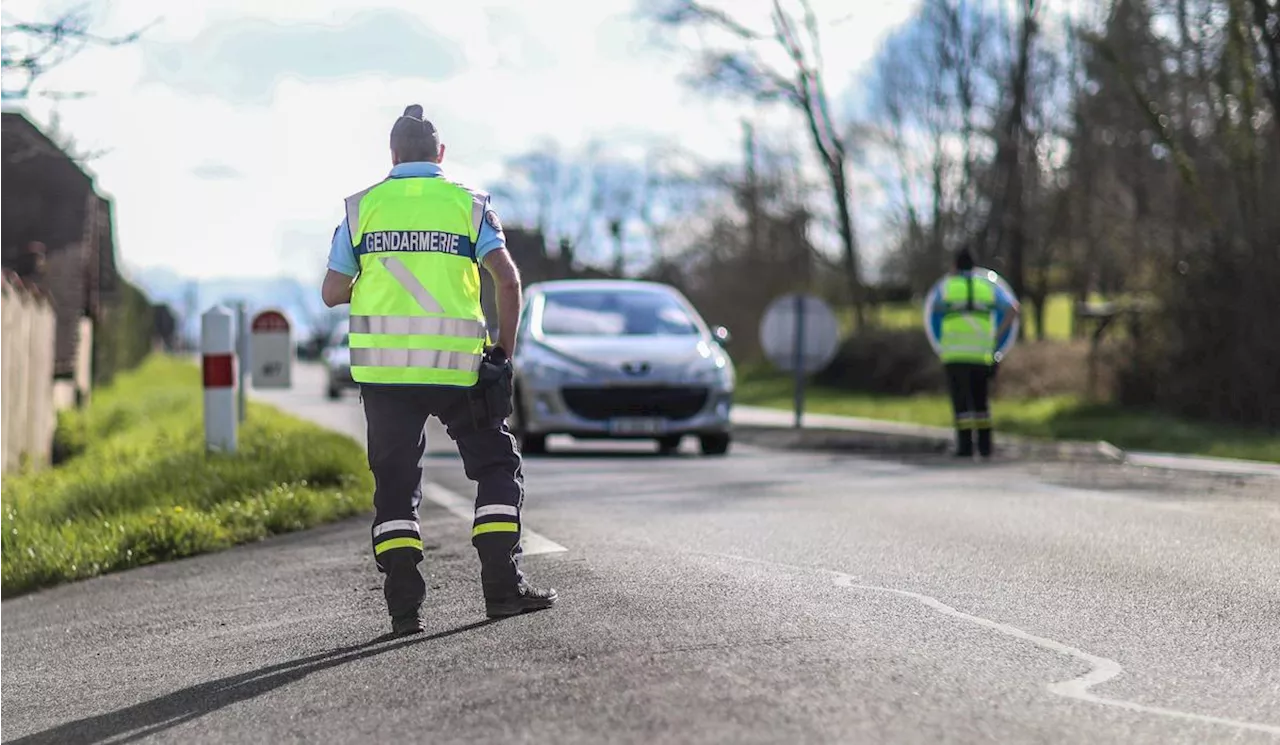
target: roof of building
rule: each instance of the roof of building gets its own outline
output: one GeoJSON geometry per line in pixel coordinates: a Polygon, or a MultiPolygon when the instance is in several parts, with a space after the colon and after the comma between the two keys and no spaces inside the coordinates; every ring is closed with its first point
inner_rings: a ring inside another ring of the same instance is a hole
{"type": "Polygon", "coordinates": [[[21,112],[2,112],[3,179],[5,183],[0,219],[0,266],[26,274],[23,280],[39,285],[51,298],[58,316],[56,374],[65,375],[74,369],[79,342],[80,319],[84,316],[98,318],[120,284],[115,259],[112,200],[95,190],[94,176],[21,112]],[[32,260],[33,248],[41,254],[41,261],[32,260]]]}

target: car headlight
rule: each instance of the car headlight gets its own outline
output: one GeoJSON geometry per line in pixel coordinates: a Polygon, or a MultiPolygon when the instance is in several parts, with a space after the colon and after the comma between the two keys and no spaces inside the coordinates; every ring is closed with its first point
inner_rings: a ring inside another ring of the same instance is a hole
{"type": "Polygon", "coordinates": [[[560,361],[553,362],[543,359],[528,362],[524,372],[526,376],[538,382],[557,383],[586,380],[589,372],[583,367],[560,361]]]}
{"type": "Polygon", "coordinates": [[[717,384],[728,387],[733,384],[733,371],[727,360],[721,359],[701,360],[689,369],[688,378],[691,382],[717,384]]]}

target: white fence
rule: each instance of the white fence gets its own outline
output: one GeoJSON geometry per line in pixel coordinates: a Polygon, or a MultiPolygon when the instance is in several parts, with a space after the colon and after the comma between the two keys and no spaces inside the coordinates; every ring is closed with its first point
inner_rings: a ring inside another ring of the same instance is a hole
{"type": "Polygon", "coordinates": [[[0,416],[2,423],[3,471],[11,471],[26,460],[34,467],[43,467],[50,463],[56,418],[54,406],[54,375],[56,319],[54,310],[46,295],[25,287],[6,273],[0,298],[0,367],[2,371],[0,382],[0,416]]]}

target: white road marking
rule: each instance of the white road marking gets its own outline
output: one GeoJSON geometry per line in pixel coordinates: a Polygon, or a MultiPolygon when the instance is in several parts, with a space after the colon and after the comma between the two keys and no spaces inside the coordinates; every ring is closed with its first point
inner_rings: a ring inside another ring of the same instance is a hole
{"type": "MultiPolygon", "coordinates": [[[[424,482],[422,488],[423,496],[461,518],[470,524],[474,517],[474,502],[463,497],[435,483],[424,482]]],[[[522,554],[526,556],[567,551],[567,548],[531,530],[522,524],[521,529],[522,554]]]]}
{"type": "Polygon", "coordinates": [[[1047,689],[1052,693],[1066,698],[1148,714],[1221,725],[1271,734],[1280,734],[1280,726],[1261,723],[1236,720],[1153,706],[1101,696],[1090,692],[1090,688],[1110,681],[1124,672],[1120,664],[1113,660],[1093,655],[1058,641],[1035,635],[1015,627],[960,611],[930,596],[900,589],[860,584],[855,576],[831,570],[810,568],[727,554],[712,553],[704,555],[801,571],[816,571],[831,576],[836,585],[847,588],[892,594],[913,599],[940,613],[1028,642],[1045,649],[1088,663],[1092,669],[1084,675],[1064,681],[1047,684],[1047,689]]]}

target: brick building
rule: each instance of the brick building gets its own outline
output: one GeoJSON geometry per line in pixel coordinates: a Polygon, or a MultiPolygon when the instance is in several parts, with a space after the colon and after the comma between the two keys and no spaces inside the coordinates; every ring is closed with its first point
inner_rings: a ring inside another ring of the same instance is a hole
{"type": "Polygon", "coordinates": [[[116,299],[121,283],[114,256],[112,203],[96,191],[93,178],[21,112],[2,113],[3,209],[0,225],[3,267],[19,274],[25,282],[40,286],[52,299],[57,317],[55,375],[65,396],[68,389],[76,402],[86,395],[92,383],[94,330],[116,299]]]}

